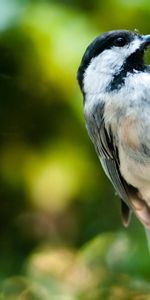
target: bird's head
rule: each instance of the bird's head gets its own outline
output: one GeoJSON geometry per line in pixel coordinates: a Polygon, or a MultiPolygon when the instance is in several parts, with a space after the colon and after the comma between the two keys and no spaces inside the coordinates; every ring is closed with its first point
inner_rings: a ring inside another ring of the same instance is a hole
{"type": "Polygon", "coordinates": [[[113,90],[117,88],[117,85],[120,85],[122,81],[122,78],[126,76],[128,72],[145,71],[146,67],[144,64],[144,54],[145,50],[150,43],[150,35],[141,35],[136,32],[125,30],[114,30],[97,37],[87,48],[81,62],[78,72],[77,78],[81,89],[83,94],[90,93],[90,94],[99,93],[100,90],[108,89],[113,90]]]}

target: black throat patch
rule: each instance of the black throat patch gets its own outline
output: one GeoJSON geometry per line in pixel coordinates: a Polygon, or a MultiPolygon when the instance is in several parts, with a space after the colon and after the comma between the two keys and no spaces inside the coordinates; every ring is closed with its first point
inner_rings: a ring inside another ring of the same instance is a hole
{"type": "Polygon", "coordinates": [[[108,92],[120,89],[124,84],[125,82],[126,77],[128,73],[136,73],[134,72],[139,71],[143,72],[146,70],[146,66],[144,64],[144,50],[138,49],[135,53],[131,54],[126,60],[121,69],[117,74],[115,74],[107,89],[108,91],[108,92]]]}

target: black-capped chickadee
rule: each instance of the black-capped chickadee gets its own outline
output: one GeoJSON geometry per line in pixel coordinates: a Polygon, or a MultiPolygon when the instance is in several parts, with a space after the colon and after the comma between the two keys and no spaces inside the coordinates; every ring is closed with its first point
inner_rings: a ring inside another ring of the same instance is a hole
{"type": "Polygon", "coordinates": [[[129,223],[132,210],[150,234],[150,67],[144,64],[144,53],[150,43],[150,35],[141,35],[136,32],[124,30],[114,30],[106,33],[98,37],[88,46],[83,57],[79,68],[77,77],[84,99],[84,110],[87,129],[90,137],[93,143],[104,170],[114,187],[121,200],[122,221],[126,227],[129,223]]]}

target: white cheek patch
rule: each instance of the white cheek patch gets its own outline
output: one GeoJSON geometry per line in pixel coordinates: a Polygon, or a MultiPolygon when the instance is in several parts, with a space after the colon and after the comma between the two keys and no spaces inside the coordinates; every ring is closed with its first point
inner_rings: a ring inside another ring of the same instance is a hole
{"type": "Polygon", "coordinates": [[[86,93],[93,94],[96,94],[104,91],[111,81],[114,75],[118,73],[122,67],[127,57],[131,55],[133,53],[139,48],[141,44],[141,40],[137,37],[135,40],[128,45],[127,45],[123,47],[115,47],[115,46],[110,49],[105,50],[96,57],[93,58],[90,63],[85,72],[83,81],[85,94],[86,93]]]}
{"type": "Polygon", "coordinates": [[[114,73],[118,70],[119,70],[117,65],[116,67],[117,60],[116,53],[115,55],[113,48],[111,51],[110,49],[104,51],[99,55],[91,60],[90,64],[86,70],[84,76],[83,82],[84,86],[84,90],[86,94],[97,94],[103,91],[103,93],[111,80],[114,73]]]}

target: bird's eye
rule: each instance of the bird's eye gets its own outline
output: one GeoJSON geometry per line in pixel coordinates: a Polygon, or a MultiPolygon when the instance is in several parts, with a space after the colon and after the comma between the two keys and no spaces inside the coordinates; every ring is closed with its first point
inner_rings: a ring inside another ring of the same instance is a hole
{"type": "Polygon", "coordinates": [[[126,39],[123,37],[119,37],[114,40],[114,45],[118,47],[123,47],[126,43],[126,39]]]}

